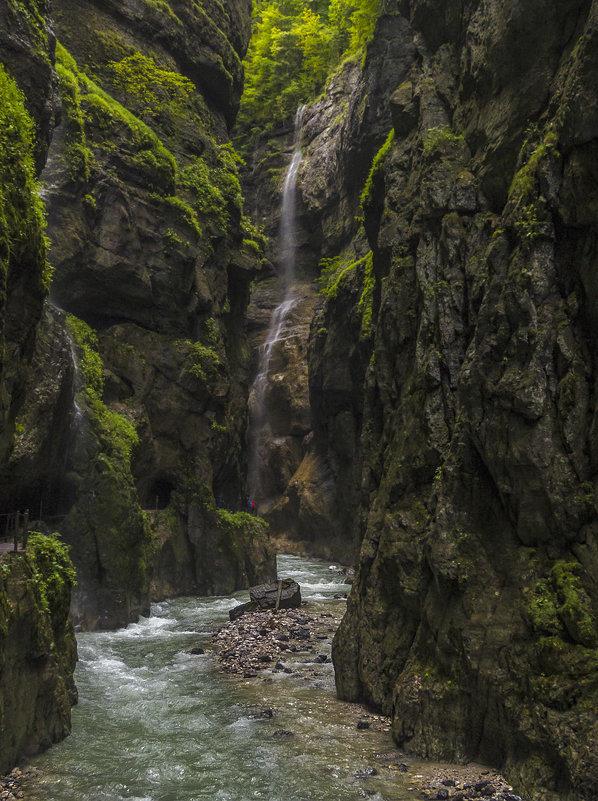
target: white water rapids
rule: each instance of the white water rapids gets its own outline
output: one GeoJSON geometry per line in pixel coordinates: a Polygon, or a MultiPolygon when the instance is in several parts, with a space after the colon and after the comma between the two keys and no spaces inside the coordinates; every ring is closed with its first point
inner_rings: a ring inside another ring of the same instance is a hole
{"type": "MultiPolygon", "coordinates": [[[[78,636],[80,661],[75,676],[81,702],[73,710],[73,733],[69,738],[32,762],[40,772],[39,782],[26,790],[29,801],[249,801],[355,801],[366,796],[378,801],[403,801],[414,796],[408,793],[409,774],[388,771],[375,756],[393,747],[388,733],[355,730],[355,714],[335,698],[333,670],[330,662],[316,665],[309,679],[267,669],[257,678],[245,679],[222,672],[210,652],[212,633],[228,619],[228,609],[247,598],[245,591],[229,598],[182,598],[153,605],[151,616],[118,631],[87,633],[78,636]],[[359,779],[355,774],[375,765],[379,774],[359,779]],[[206,649],[205,655],[194,656],[187,652],[196,645],[206,649]],[[265,708],[274,710],[271,719],[256,715],[265,708]],[[293,735],[277,736],[282,729],[293,735]]],[[[310,615],[342,611],[345,602],[333,596],[348,589],[341,573],[320,562],[288,556],[278,558],[279,575],[298,580],[310,615]]],[[[317,653],[330,653],[330,641],[316,641],[317,653]]],[[[291,653],[284,662],[293,666],[291,653]]]]}

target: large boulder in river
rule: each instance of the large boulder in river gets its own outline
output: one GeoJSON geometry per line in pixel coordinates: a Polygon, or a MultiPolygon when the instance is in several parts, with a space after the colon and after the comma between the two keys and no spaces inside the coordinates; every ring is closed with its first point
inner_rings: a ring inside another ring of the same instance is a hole
{"type": "Polygon", "coordinates": [[[284,609],[300,607],[301,601],[301,596],[300,587],[298,583],[291,579],[283,579],[283,580],[251,587],[249,591],[251,601],[258,604],[258,610],[275,609],[280,596],[278,607],[284,609]]]}

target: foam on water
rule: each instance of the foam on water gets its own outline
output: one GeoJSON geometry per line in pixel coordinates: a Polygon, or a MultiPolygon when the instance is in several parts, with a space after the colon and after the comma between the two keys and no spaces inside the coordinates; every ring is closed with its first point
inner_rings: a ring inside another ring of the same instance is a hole
{"type": "MultiPolygon", "coordinates": [[[[212,632],[228,619],[228,609],[248,596],[246,592],[227,598],[184,598],[153,605],[151,617],[120,631],[79,634],[80,660],[76,675],[81,702],[73,711],[73,735],[33,762],[41,771],[40,783],[27,794],[34,801],[198,801],[205,799],[288,801],[358,801],[362,787],[354,782],[354,772],[367,766],[375,753],[390,748],[389,738],[368,733],[367,739],[355,736],[355,721],[334,698],[331,663],[319,665],[314,679],[307,683],[287,674],[264,671],[261,677],[247,681],[222,673],[212,655],[192,656],[187,652],[196,645],[210,649],[212,632]],[[265,707],[275,709],[272,719],[255,716],[265,707]],[[293,731],[293,737],[274,737],[278,730],[293,731]]],[[[343,601],[333,599],[333,590],[346,588],[339,573],[329,571],[326,563],[302,561],[296,557],[279,557],[279,575],[303,578],[303,593],[325,596],[314,607],[321,612],[329,604],[343,605],[343,601]]],[[[406,801],[408,791],[381,781],[368,784],[387,801],[406,801]]]]}

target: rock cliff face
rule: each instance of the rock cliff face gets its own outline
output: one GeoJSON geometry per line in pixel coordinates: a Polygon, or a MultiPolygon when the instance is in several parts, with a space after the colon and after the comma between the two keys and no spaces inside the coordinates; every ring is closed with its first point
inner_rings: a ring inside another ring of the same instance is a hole
{"type": "MultiPolygon", "coordinates": [[[[365,228],[372,253],[372,348],[357,356],[356,334],[363,284],[354,268],[332,285],[317,329],[312,328],[310,372],[316,450],[324,443],[340,454],[347,445],[349,426],[335,434],[339,414],[363,420],[360,444],[352,451],[362,458],[355,536],[361,544],[357,579],[333,651],[340,697],[365,700],[393,715],[393,736],[402,748],[442,759],[480,758],[504,768],[526,798],[587,799],[598,795],[598,730],[593,710],[597,704],[598,525],[596,511],[596,154],[598,107],[589,90],[596,75],[596,3],[402,2],[379,22],[378,33],[391,24],[396,45],[406,57],[391,90],[389,136],[374,161],[362,198],[365,228]],[[334,354],[333,364],[356,364],[340,411],[321,359],[334,354]],[[356,359],[343,360],[349,346],[356,359]]],[[[339,515],[332,487],[332,513],[339,515]]]]}
{"type": "Polygon", "coordinates": [[[44,226],[40,204],[36,199],[35,184],[36,170],[44,161],[53,125],[57,102],[51,65],[53,42],[45,17],[45,2],[31,1],[27,16],[11,2],[0,2],[0,120],[2,131],[0,138],[0,341],[2,355],[0,365],[0,471],[4,466],[14,432],[15,420],[23,402],[27,368],[33,352],[36,327],[40,317],[48,280],[45,257],[44,226]]]}
{"type": "MultiPolygon", "coordinates": [[[[381,23],[362,67],[360,57],[345,62],[330,82],[322,99],[304,109],[301,140],[303,156],[297,179],[296,248],[298,282],[313,281],[323,264],[333,278],[321,282],[320,292],[299,307],[298,313],[275,356],[270,382],[271,414],[276,430],[269,453],[265,453],[268,496],[266,516],[273,531],[299,541],[310,554],[349,561],[355,558],[356,547],[349,533],[359,501],[360,467],[360,439],[363,403],[363,380],[371,349],[371,269],[361,260],[370,250],[359,220],[361,194],[373,157],[391,128],[389,97],[413,58],[413,47],[403,48],[404,40],[399,33],[406,25],[404,19],[392,17],[381,23]],[[359,262],[362,268],[346,270],[342,281],[335,281],[342,270],[359,262]],[[338,303],[325,302],[331,291],[338,303]],[[309,350],[309,373],[305,367],[309,350]]],[[[249,210],[270,236],[269,259],[275,263],[279,260],[277,242],[282,186],[291,155],[289,131],[282,131],[266,143],[258,143],[249,154],[244,186],[249,210]]],[[[270,292],[259,287],[252,297],[252,322],[262,337],[270,317],[259,313],[269,306],[270,292]]]]}
{"type": "Polygon", "coordinates": [[[121,625],[148,609],[150,597],[197,592],[227,592],[251,581],[270,580],[276,571],[262,525],[247,517],[234,517],[244,494],[244,441],[248,384],[244,318],[251,280],[260,267],[260,248],[245,225],[235,157],[228,144],[228,126],[235,116],[242,84],[241,60],[249,37],[249,6],[244,3],[77,3],[66,1],[52,4],[52,23],[59,41],[55,62],[62,110],[42,176],[54,273],[49,304],[39,331],[26,404],[21,413],[0,502],[7,509],[26,507],[48,527],[59,529],[70,544],[80,577],[73,604],[77,621],[88,627],[121,625]],[[226,510],[216,510],[215,496],[222,497],[226,510]]]}
{"type": "Polygon", "coordinates": [[[65,737],[70,732],[70,710],[77,697],[73,677],[76,660],[76,646],[73,628],[68,616],[73,569],[62,545],[37,534],[32,540],[27,553],[11,553],[0,556],[0,739],[0,774],[4,774],[19,759],[39,752],[65,737]]]}

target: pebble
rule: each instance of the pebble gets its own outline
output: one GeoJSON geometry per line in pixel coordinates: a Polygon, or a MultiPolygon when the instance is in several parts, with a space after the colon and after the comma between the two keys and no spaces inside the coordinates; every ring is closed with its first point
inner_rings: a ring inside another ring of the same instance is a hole
{"type": "Polygon", "coordinates": [[[5,776],[0,778],[0,801],[14,801],[25,797],[22,787],[26,782],[37,775],[37,771],[33,768],[22,769],[15,767],[12,771],[5,776]]]}

